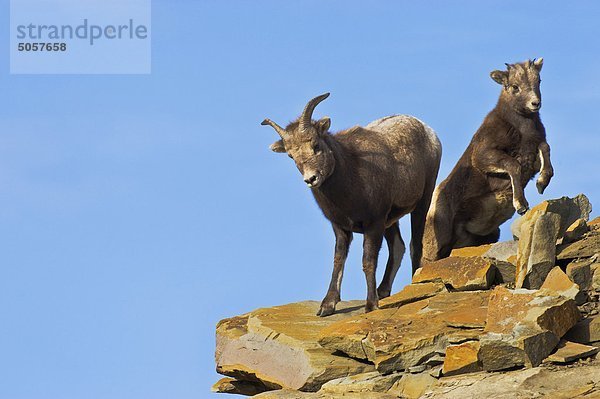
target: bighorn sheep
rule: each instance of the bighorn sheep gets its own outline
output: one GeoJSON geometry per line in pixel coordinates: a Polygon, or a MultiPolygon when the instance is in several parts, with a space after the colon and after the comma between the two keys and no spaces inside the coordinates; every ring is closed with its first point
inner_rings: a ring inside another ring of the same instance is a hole
{"type": "Polygon", "coordinates": [[[336,240],[333,272],[328,291],[321,304],[318,315],[326,316],[334,313],[336,304],[340,301],[340,289],[344,266],[354,231],[364,234],[363,257],[363,268],[367,283],[366,313],[378,308],[378,298],[389,296],[394,278],[399,268],[405,249],[397,221],[404,215],[411,212],[411,252],[413,271],[418,267],[422,252],[422,239],[426,215],[435,185],[441,156],[441,145],[434,131],[416,118],[404,115],[386,117],[375,121],[364,128],[356,127],[333,134],[329,133],[330,119],[325,117],[317,121],[312,120],[313,111],[318,104],[328,97],[328,92],[310,100],[299,118],[284,129],[267,118],[261,124],[272,126],[281,138],[269,147],[275,152],[286,152],[292,158],[326,218],[331,222],[336,240]],[[375,273],[380,247],[384,236],[390,251],[383,280],[376,291],[375,273]]]}
{"type": "Polygon", "coordinates": [[[516,64],[506,64],[507,71],[494,70],[489,76],[503,88],[496,106],[486,117],[472,139],[468,147],[448,177],[437,187],[428,213],[424,241],[424,261],[430,261],[447,257],[453,248],[481,245],[498,241],[500,233],[499,226],[511,217],[515,210],[521,215],[528,210],[528,204],[524,196],[524,188],[539,170],[540,175],[537,181],[537,189],[541,195],[553,177],[553,168],[550,159],[550,148],[546,140],[546,133],[539,114],[541,104],[540,73],[544,60],[540,59],[516,64]]]}

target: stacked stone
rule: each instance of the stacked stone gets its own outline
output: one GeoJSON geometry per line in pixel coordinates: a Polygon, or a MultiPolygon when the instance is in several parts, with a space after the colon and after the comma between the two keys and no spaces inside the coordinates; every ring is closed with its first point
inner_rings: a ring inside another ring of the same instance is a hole
{"type": "Polygon", "coordinates": [[[287,398],[407,398],[480,397],[492,387],[510,397],[521,397],[518,390],[528,389],[539,396],[573,397],[582,392],[586,395],[600,395],[600,362],[593,359],[600,348],[600,257],[600,218],[589,221],[591,207],[586,197],[580,196],[546,201],[533,208],[512,225],[514,241],[454,250],[449,258],[426,264],[415,273],[412,284],[379,303],[381,309],[365,314],[362,301],[341,302],[333,316],[322,318],[315,316],[319,303],[310,301],[262,309],[221,321],[217,327],[216,371],[227,376],[212,387],[214,391],[257,396],[264,399],[287,398]],[[580,365],[586,369],[573,374],[572,365],[580,365]],[[476,386],[480,391],[478,396],[469,396],[476,386]],[[501,373],[488,372],[513,370],[501,373]]]}

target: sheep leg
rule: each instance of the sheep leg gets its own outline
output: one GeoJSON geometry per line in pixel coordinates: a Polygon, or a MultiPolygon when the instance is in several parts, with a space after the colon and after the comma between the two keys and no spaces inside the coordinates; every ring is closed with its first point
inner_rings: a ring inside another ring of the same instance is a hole
{"type": "Polygon", "coordinates": [[[422,240],[423,246],[423,253],[421,262],[432,262],[449,256],[456,239],[454,231],[454,215],[443,190],[439,186],[434,192],[426,218],[425,225],[425,229],[422,240]]]}
{"type": "Polygon", "coordinates": [[[410,248],[412,268],[412,273],[413,275],[420,266],[422,255],[423,257],[423,241],[428,210],[429,210],[435,186],[435,181],[437,174],[433,174],[427,183],[422,196],[413,212],[411,212],[411,235],[410,248]]]}
{"type": "Polygon", "coordinates": [[[334,313],[336,305],[341,299],[341,295],[340,293],[344,267],[352,238],[352,232],[343,230],[338,226],[334,224],[333,228],[336,239],[334,261],[334,266],[331,281],[327,293],[322,302],[319,311],[317,312],[317,316],[325,317],[334,313]]]}
{"type": "Polygon", "coordinates": [[[552,177],[553,177],[554,173],[553,167],[551,163],[550,156],[550,147],[547,142],[544,141],[539,145],[538,150],[541,162],[540,175],[536,182],[536,186],[540,194],[543,194],[544,191],[549,184],[552,177]]]}
{"type": "Polygon", "coordinates": [[[522,215],[530,208],[524,194],[523,186],[521,182],[521,165],[516,159],[501,151],[488,149],[486,153],[473,154],[473,165],[485,173],[504,173],[509,175],[511,181],[513,197],[513,206],[518,214],[522,215]]]}
{"type": "Polygon", "coordinates": [[[367,299],[365,309],[366,313],[379,308],[378,307],[378,300],[376,286],[376,269],[379,251],[383,240],[384,230],[385,230],[384,226],[371,226],[365,230],[364,234],[363,253],[363,270],[365,274],[367,285],[367,299]]]}
{"type": "Polygon", "coordinates": [[[389,255],[384,275],[382,281],[377,290],[378,298],[381,299],[389,296],[391,292],[393,282],[401,264],[402,258],[405,252],[405,245],[400,232],[398,222],[397,222],[385,230],[384,236],[388,245],[389,255]]]}

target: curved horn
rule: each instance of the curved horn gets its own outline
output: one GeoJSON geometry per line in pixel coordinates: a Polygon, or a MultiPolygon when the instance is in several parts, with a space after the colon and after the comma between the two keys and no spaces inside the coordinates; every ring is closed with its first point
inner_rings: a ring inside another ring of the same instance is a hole
{"type": "Polygon", "coordinates": [[[306,130],[311,122],[313,112],[317,105],[328,97],[329,97],[330,93],[325,93],[310,100],[306,106],[299,120],[299,126],[301,130],[306,130]]]}
{"type": "Polygon", "coordinates": [[[270,126],[278,133],[281,138],[283,138],[288,135],[287,134],[286,130],[284,129],[276,123],[271,120],[267,118],[268,119],[264,119],[261,125],[266,126],[264,125],[268,125],[270,126]]]}

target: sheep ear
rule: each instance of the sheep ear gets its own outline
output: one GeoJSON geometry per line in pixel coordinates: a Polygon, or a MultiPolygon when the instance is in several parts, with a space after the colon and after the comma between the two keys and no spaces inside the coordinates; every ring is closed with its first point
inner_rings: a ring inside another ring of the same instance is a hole
{"type": "Polygon", "coordinates": [[[540,59],[534,59],[533,64],[534,68],[539,72],[541,71],[543,64],[543,58],[538,58],[540,59]]]}
{"type": "Polygon", "coordinates": [[[274,152],[279,153],[285,153],[286,151],[283,141],[284,140],[279,140],[270,145],[270,149],[274,152]]]}
{"type": "Polygon", "coordinates": [[[496,82],[501,85],[506,86],[508,83],[508,72],[506,71],[495,70],[490,73],[490,77],[496,82]]]}
{"type": "Polygon", "coordinates": [[[318,130],[320,134],[327,134],[331,125],[331,121],[329,117],[322,117],[317,123],[318,130]]]}

